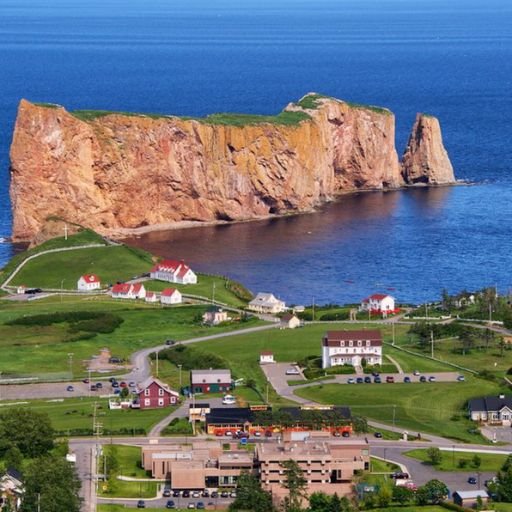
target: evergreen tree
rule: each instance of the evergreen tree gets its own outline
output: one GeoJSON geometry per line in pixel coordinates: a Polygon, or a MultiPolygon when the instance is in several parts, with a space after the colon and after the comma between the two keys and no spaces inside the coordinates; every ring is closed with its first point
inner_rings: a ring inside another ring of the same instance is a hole
{"type": "Polygon", "coordinates": [[[271,494],[261,488],[260,482],[256,476],[244,472],[239,476],[237,483],[237,498],[229,505],[229,512],[235,512],[241,510],[249,510],[253,512],[273,512],[274,508],[272,502],[271,494]]]}
{"type": "Polygon", "coordinates": [[[303,471],[295,460],[290,459],[281,463],[281,466],[285,469],[286,477],[282,486],[288,490],[288,495],[284,501],[284,508],[285,512],[297,512],[301,511],[301,504],[306,495],[307,482],[303,475],[303,471]]]}

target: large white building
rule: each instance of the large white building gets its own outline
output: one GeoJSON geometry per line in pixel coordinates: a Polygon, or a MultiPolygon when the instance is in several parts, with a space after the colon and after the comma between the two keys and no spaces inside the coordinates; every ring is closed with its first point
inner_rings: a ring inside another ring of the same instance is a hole
{"type": "Polygon", "coordinates": [[[286,306],[284,302],[278,299],[271,293],[263,293],[259,292],[253,300],[249,302],[248,309],[260,313],[264,313],[273,314],[282,312],[286,310],[286,306]]]}
{"type": "Polygon", "coordinates": [[[182,303],[182,294],[177,289],[171,288],[165,288],[161,293],[160,300],[162,304],[177,304],[182,303]]]}
{"type": "Polygon", "coordinates": [[[196,275],[184,261],[170,260],[163,260],[155,265],[151,270],[150,274],[150,278],[159,280],[182,284],[197,284],[197,277],[196,275]]]}
{"type": "Polygon", "coordinates": [[[93,274],[85,274],[80,277],[77,282],[77,289],[80,291],[90,291],[100,289],[101,285],[100,279],[97,275],[93,274]]]}
{"type": "Polygon", "coordinates": [[[362,300],[360,307],[360,311],[369,311],[375,314],[387,314],[395,312],[395,300],[392,296],[384,294],[374,294],[362,300]]]}
{"type": "Polygon", "coordinates": [[[364,358],[369,365],[382,364],[382,337],[379,330],[355,330],[353,331],[328,331],[324,336],[322,340],[322,368],[328,368],[334,366],[347,364],[355,366],[360,366],[364,358]]]}

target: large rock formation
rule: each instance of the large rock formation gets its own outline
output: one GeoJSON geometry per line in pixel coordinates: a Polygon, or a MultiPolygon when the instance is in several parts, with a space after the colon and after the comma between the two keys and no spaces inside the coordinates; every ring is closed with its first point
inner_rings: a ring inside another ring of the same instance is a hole
{"type": "MultiPolygon", "coordinates": [[[[49,216],[57,216],[113,236],[126,234],[140,227],[165,228],[182,221],[215,221],[252,219],[281,213],[306,211],[345,192],[400,187],[416,181],[416,163],[401,170],[394,144],[395,126],[393,113],[384,109],[354,105],[310,93],[297,103],[288,105],[282,114],[271,117],[217,115],[197,120],[166,116],[151,116],[96,112],[70,113],[60,106],[36,105],[24,100],[20,103],[11,150],[11,196],[13,211],[13,240],[27,240],[33,238],[49,216]]],[[[420,151],[425,183],[441,183],[436,162],[428,159],[443,149],[439,131],[429,130],[428,151],[424,151],[421,133],[408,161],[420,151]]]]}
{"type": "Polygon", "coordinates": [[[440,126],[437,118],[424,114],[417,114],[416,119],[405,150],[402,161],[402,174],[407,183],[411,185],[437,185],[453,183],[455,180],[453,169],[447,153],[443,145],[440,126]]]}

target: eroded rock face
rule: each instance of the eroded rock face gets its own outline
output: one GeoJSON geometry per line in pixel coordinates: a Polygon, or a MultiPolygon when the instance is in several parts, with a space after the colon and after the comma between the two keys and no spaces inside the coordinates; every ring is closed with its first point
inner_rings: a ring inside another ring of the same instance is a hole
{"type": "Polygon", "coordinates": [[[417,114],[416,118],[402,161],[402,173],[405,181],[411,185],[439,185],[453,183],[455,179],[453,168],[443,144],[440,126],[437,118],[423,114],[417,114]]]}
{"type": "MultiPolygon", "coordinates": [[[[280,213],[306,211],[345,192],[400,187],[409,182],[409,165],[401,171],[394,143],[394,117],[388,110],[354,106],[331,98],[317,98],[310,109],[291,103],[286,110],[302,112],[304,119],[292,125],[264,122],[239,126],[169,117],[111,114],[84,121],[60,107],[39,106],[24,100],[20,102],[11,149],[11,197],[13,212],[13,240],[28,240],[33,238],[49,216],[56,216],[91,228],[103,234],[120,235],[144,226],[170,227],[174,223],[185,221],[246,220],[280,213]]],[[[429,169],[428,156],[419,140],[418,145],[429,169]]]]}

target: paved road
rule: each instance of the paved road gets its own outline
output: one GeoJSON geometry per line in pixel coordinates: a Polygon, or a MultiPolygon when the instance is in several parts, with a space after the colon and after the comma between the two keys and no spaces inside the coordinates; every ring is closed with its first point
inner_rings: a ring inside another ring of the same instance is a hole
{"type": "MultiPolygon", "coordinates": [[[[102,382],[104,388],[95,392],[90,391],[89,385],[76,381],[70,382],[48,383],[13,384],[0,384],[0,400],[9,400],[50,399],[79,397],[98,396],[109,396],[112,391],[110,383],[104,380],[93,378],[92,383],[102,382]],[[68,385],[73,385],[74,392],[67,391],[68,385]]],[[[142,382],[152,374],[149,359],[150,354],[169,348],[164,344],[144,349],[134,353],[131,358],[133,370],[126,374],[115,376],[119,380],[124,380],[128,382],[142,382]]],[[[221,338],[278,328],[278,323],[265,325],[199,337],[181,341],[180,344],[189,344],[221,338]]]]}

